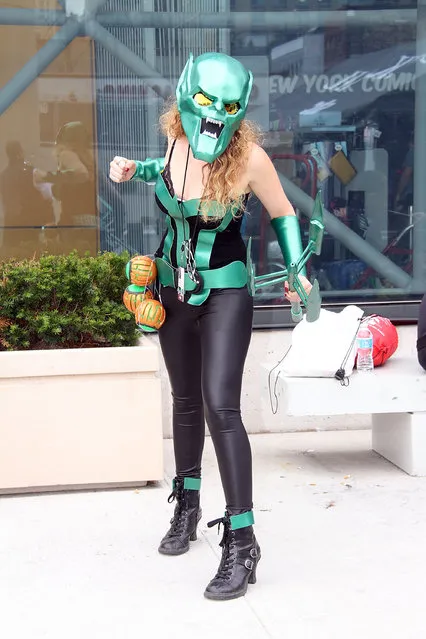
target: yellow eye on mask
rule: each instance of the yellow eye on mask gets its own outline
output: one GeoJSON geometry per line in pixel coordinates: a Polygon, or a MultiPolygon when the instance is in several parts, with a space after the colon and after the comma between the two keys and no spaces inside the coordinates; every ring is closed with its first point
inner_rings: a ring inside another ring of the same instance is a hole
{"type": "Polygon", "coordinates": [[[233,103],[229,104],[225,104],[225,108],[228,114],[229,113],[230,115],[234,115],[239,111],[240,107],[238,103],[233,103]]]}
{"type": "Polygon", "coordinates": [[[199,92],[193,96],[194,101],[200,106],[207,106],[212,105],[213,101],[205,95],[203,93],[199,92]]]}

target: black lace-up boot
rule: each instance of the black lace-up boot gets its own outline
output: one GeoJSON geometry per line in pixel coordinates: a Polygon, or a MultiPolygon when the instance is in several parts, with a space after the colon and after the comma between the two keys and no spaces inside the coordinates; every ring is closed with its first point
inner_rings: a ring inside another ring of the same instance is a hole
{"type": "Polygon", "coordinates": [[[249,583],[252,584],[256,583],[256,569],[261,556],[260,549],[253,532],[253,526],[254,520],[252,510],[238,515],[231,515],[226,512],[224,517],[208,523],[208,528],[218,524],[224,526],[223,536],[220,545],[222,549],[222,556],[217,573],[207,587],[204,594],[206,598],[217,600],[227,600],[237,598],[245,594],[249,583]]]}
{"type": "Polygon", "coordinates": [[[196,529],[202,513],[199,504],[199,492],[201,483],[201,479],[187,477],[183,479],[175,478],[173,481],[173,490],[168,499],[169,504],[176,499],[176,504],[170,528],[161,542],[158,551],[163,554],[172,555],[178,555],[186,553],[189,549],[189,542],[197,540],[197,534],[196,529]]]}

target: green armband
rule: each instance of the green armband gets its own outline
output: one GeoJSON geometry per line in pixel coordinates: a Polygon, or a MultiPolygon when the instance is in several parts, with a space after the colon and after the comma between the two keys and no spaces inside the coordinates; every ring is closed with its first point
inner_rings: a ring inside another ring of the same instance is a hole
{"type": "MultiPolygon", "coordinates": [[[[277,217],[271,219],[271,224],[276,234],[281,251],[284,258],[284,262],[287,269],[292,262],[293,263],[297,262],[303,253],[299,221],[295,215],[284,215],[277,217]]],[[[306,277],[306,271],[304,267],[300,273],[306,277]]]]}
{"type": "Polygon", "coordinates": [[[155,182],[158,176],[163,170],[165,166],[165,158],[154,159],[148,158],[144,161],[140,161],[136,160],[136,170],[134,174],[131,179],[136,181],[151,182],[155,182]]]}

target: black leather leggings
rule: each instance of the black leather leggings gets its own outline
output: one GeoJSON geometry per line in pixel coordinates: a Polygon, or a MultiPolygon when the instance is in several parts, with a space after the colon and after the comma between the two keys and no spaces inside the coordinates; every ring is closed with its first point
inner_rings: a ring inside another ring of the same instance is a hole
{"type": "Polygon", "coordinates": [[[211,291],[209,298],[199,307],[177,301],[176,289],[169,287],[161,289],[161,299],[166,311],[166,320],[159,332],[160,343],[170,379],[173,399],[173,429],[176,470],[177,477],[200,477],[205,433],[205,416],[216,452],[227,508],[234,514],[252,509],[252,464],[250,443],[241,419],[240,402],[243,369],[251,337],[253,310],[253,300],[246,289],[223,289],[211,291]]]}

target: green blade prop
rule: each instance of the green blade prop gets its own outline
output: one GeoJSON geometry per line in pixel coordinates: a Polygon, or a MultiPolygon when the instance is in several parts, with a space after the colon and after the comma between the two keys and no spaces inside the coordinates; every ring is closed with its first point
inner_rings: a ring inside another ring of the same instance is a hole
{"type": "MultiPolygon", "coordinates": [[[[318,192],[314,204],[313,213],[310,222],[308,244],[297,263],[293,263],[286,269],[265,275],[255,276],[255,267],[251,258],[251,237],[248,242],[247,252],[248,290],[253,297],[257,289],[288,281],[290,292],[297,292],[306,310],[306,318],[308,322],[313,322],[318,319],[321,307],[321,296],[318,281],[314,281],[311,291],[307,296],[299,278],[299,274],[309,259],[313,254],[320,255],[324,231],[323,216],[323,207],[321,199],[321,192],[318,192]]],[[[303,319],[299,301],[291,304],[291,312],[293,321],[297,322],[303,319]]]]}
{"type": "Polygon", "coordinates": [[[309,244],[313,244],[312,245],[314,249],[313,251],[316,255],[320,255],[321,251],[323,237],[324,233],[323,214],[323,207],[321,197],[321,192],[319,191],[316,197],[314,204],[313,213],[310,221],[309,234],[309,244]]]}

